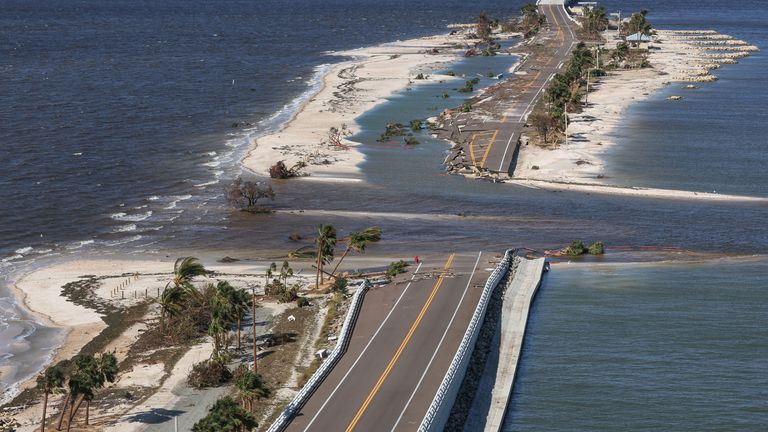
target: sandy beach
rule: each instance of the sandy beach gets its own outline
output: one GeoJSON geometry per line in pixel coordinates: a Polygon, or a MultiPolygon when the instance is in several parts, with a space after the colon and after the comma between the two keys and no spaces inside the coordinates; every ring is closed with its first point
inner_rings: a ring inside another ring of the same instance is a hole
{"type": "Polygon", "coordinates": [[[259,175],[267,175],[269,167],[282,159],[288,167],[300,161],[306,161],[308,165],[304,172],[310,175],[303,180],[316,181],[347,181],[359,179],[359,165],[364,159],[363,154],[356,148],[360,145],[346,138],[342,141],[349,149],[339,149],[327,143],[328,132],[331,127],[341,128],[345,124],[348,136],[360,131],[354,119],[384,101],[394,93],[419,84],[439,80],[461,80],[457,77],[433,74],[433,70],[441,64],[454,61],[464,52],[465,48],[457,48],[477,41],[465,38],[466,30],[456,30],[451,33],[396,42],[372,47],[333,53],[351,59],[335,65],[323,79],[322,88],[302,106],[298,113],[277,133],[256,139],[243,163],[246,168],[259,175]],[[419,73],[425,74],[425,79],[415,79],[419,73]]]}
{"type": "MultiPolygon", "coordinates": [[[[658,30],[649,53],[650,68],[609,71],[608,75],[591,84],[588,101],[581,113],[569,114],[568,144],[545,148],[530,144],[522,147],[515,175],[515,179],[546,181],[561,183],[593,183],[599,185],[610,185],[610,179],[601,179],[605,171],[604,152],[616,144],[612,134],[621,124],[627,109],[634,103],[647,99],[656,92],[668,86],[679,88],[678,94],[684,98],[687,91],[696,91],[685,86],[698,86],[717,79],[710,71],[731,63],[757,49],[728,36],[709,31],[674,31],[658,30]]],[[[696,194],[685,191],[653,192],[643,189],[631,194],[685,198],[690,197],[724,199],[713,194],[696,194]]],[[[604,36],[609,47],[615,46],[618,41],[616,31],[609,31],[604,36]]]]}

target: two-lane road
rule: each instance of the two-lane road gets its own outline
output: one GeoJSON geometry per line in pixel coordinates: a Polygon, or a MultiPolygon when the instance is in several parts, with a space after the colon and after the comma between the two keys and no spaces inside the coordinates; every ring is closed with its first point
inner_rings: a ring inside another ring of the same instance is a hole
{"type": "Polygon", "coordinates": [[[518,150],[518,140],[528,117],[545,91],[549,82],[567,60],[570,52],[576,41],[576,37],[571,25],[570,19],[562,4],[539,4],[539,10],[546,15],[549,29],[536,36],[540,40],[546,40],[553,51],[540,54],[533,54],[526,62],[522,70],[526,74],[526,78],[531,77],[521,93],[515,95],[514,99],[496,109],[503,113],[500,119],[485,122],[482,126],[485,131],[469,138],[469,151],[473,165],[494,172],[513,174],[518,150]]]}
{"type": "Polygon", "coordinates": [[[453,254],[437,262],[423,263],[406,277],[397,278],[399,282],[372,289],[366,296],[348,351],[290,425],[290,431],[379,431],[414,430],[421,421],[454,355],[479,299],[490,268],[496,265],[488,262],[495,257],[490,254],[477,253],[473,254],[453,254]]]}

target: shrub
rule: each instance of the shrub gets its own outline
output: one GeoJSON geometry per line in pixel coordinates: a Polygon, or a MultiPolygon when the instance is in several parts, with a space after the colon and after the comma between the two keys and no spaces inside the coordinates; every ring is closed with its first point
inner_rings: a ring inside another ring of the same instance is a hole
{"type": "Polygon", "coordinates": [[[451,71],[447,71],[445,74],[449,76],[455,76],[455,72],[451,71]]]}
{"type": "Polygon", "coordinates": [[[470,102],[464,102],[461,107],[461,112],[470,112],[472,108],[470,102]]]}
{"type": "Polygon", "coordinates": [[[474,89],[474,83],[475,85],[474,79],[465,82],[465,86],[456,90],[459,92],[466,93],[471,93],[474,89]]]}
{"type": "Polygon", "coordinates": [[[421,143],[415,138],[413,137],[408,137],[407,139],[406,137],[405,143],[408,145],[417,145],[421,143]]]}
{"type": "Polygon", "coordinates": [[[259,426],[254,415],[242,408],[231,396],[226,396],[216,401],[210,409],[207,415],[193,425],[192,432],[209,432],[254,430],[253,429],[259,426]]]}
{"type": "Polygon", "coordinates": [[[347,278],[341,277],[335,279],[331,289],[333,292],[337,292],[341,293],[345,295],[348,294],[347,288],[348,282],[347,278]]]}
{"type": "Polygon", "coordinates": [[[423,73],[419,73],[415,78],[417,80],[421,80],[425,79],[425,75],[424,77],[423,73]]]}
{"type": "Polygon", "coordinates": [[[587,250],[581,240],[574,240],[565,250],[565,254],[569,256],[579,256],[584,254],[587,250]]]}
{"type": "Polygon", "coordinates": [[[390,263],[387,270],[386,274],[392,278],[398,275],[406,272],[406,268],[410,265],[402,260],[398,260],[400,261],[390,263]]]}
{"type": "Polygon", "coordinates": [[[310,301],[305,297],[299,297],[296,301],[298,307],[306,307],[310,305],[310,301]]]}
{"type": "Polygon", "coordinates": [[[421,130],[422,126],[422,121],[419,119],[413,119],[415,120],[411,120],[410,125],[411,129],[415,132],[421,130]]]}
{"type": "Polygon", "coordinates": [[[232,374],[226,365],[224,359],[209,359],[194,365],[188,376],[187,381],[190,386],[194,388],[199,389],[218,386],[226,383],[232,378],[232,374]]]}
{"type": "Polygon", "coordinates": [[[252,211],[259,208],[257,204],[258,201],[265,198],[273,201],[276,195],[270,185],[263,183],[251,181],[243,181],[241,177],[237,177],[228,188],[226,192],[228,202],[234,206],[247,211],[252,211]]]}
{"type": "Polygon", "coordinates": [[[442,97],[442,98],[446,99],[444,98],[449,98],[450,96],[447,92],[443,92],[442,97]]]}
{"type": "Polygon", "coordinates": [[[605,252],[603,243],[601,241],[597,241],[590,245],[589,248],[589,254],[594,255],[603,255],[605,252]]]}

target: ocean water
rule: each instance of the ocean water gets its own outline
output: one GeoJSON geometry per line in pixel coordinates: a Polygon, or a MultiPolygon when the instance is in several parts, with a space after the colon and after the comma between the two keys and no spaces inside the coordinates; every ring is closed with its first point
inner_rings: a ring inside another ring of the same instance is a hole
{"type": "Polygon", "coordinates": [[[722,259],[693,263],[640,263],[604,264],[562,263],[552,266],[535,300],[527,329],[518,375],[503,430],[546,431],[651,431],[664,430],[685,431],[764,430],[768,420],[768,343],[768,330],[765,325],[765,305],[768,300],[768,259],[764,256],[739,260],[722,259]]]}
{"type": "MultiPolygon", "coordinates": [[[[423,135],[419,147],[381,146],[374,141],[389,118],[431,115],[441,108],[428,86],[398,95],[360,119],[367,127],[359,137],[366,155],[364,184],[275,183],[277,209],[322,210],[326,213],[251,215],[230,211],[222,199],[227,180],[241,173],[240,160],[251,138],[278,129],[318,87],[329,65],[341,60],[332,52],[446,31],[445,24],[469,21],[483,9],[493,16],[513,15],[523,2],[439,0],[378,2],[373,0],[225,1],[50,1],[41,3],[7,0],[0,5],[0,224],[0,346],[12,346],[0,354],[0,368],[48,355],[57,333],[38,324],[18,308],[5,289],[15,275],[53,259],[84,255],[159,253],[253,255],[259,250],[299,247],[285,241],[291,232],[310,237],[318,223],[333,221],[341,234],[373,224],[384,228],[384,239],[371,253],[407,254],[464,250],[502,250],[515,244],[547,249],[560,246],[575,238],[601,239],[611,246],[655,247],[726,252],[768,253],[768,231],[757,229],[765,222],[765,205],[662,201],[546,191],[466,180],[441,173],[448,145],[423,135]]],[[[642,184],[687,189],[765,195],[764,124],[758,107],[750,111],[759,120],[741,123],[739,141],[723,130],[701,133],[702,126],[725,112],[734,118],[745,109],[743,98],[725,93],[737,91],[760,98],[761,54],[718,72],[722,80],[690,95],[688,100],[664,113],[662,124],[647,107],[661,99],[638,105],[627,125],[645,142],[617,146],[614,178],[633,179],[642,184]],[[681,160],[691,155],[669,146],[673,120],[693,130],[699,150],[693,163],[681,160]],[[638,156],[651,141],[665,157],[645,160],[638,156]],[[698,176],[703,165],[716,181],[698,176]]],[[[738,8],[707,0],[663,2],[650,16],[667,26],[716,28],[762,46],[765,36],[760,19],[765,14],[759,1],[740,2],[738,8]]],[[[463,61],[449,67],[471,74],[500,71],[515,61],[514,56],[463,61]]],[[[639,9],[640,2],[610,2],[609,8],[639,9]]],[[[37,369],[13,371],[11,381],[37,369]]]]}
{"type": "Polygon", "coordinates": [[[710,0],[698,1],[679,0],[666,2],[614,1],[601,2],[611,11],[623,9],[625,13],[645,7],[650,10],[649,20],[660,29],[713,29],[758,46],[761,50],[750,57],[739,60],[738,65],[726,65],[712,73],[721,79],[713,83],[703,84],[695,91],[682,89],[683,83],[672,84],[647,101],[632,106],[621,129],[615,133],[617,145],[610,150],[606,162],[606,176],[610,183],[767,197],[768,193],[768,117],[768,87],[756,84],[768,80],[768,14],[764,2],[752,1],[727,2],[710,0]],[[678,103],[665,100],[669,95],[682,95],[685,99],[678,103]]]}

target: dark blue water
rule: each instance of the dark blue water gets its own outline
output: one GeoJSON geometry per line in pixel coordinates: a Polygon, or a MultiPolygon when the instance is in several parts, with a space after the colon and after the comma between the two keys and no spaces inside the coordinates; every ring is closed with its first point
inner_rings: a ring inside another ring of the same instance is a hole
{"type": "Polygon", "coordinates": [[[36,249],[79,247],[81,241],[119,242],[157,235],[160,226],[178,225],[215,224],[220,218],[221,179],[239,173],[238,159],[246,147],[246,136],[261,133],[286,120],[297,105],[297,98],[316,84],[323,65],[340,60],[327,55],[328,51],[341,50],[445,31],[446,23],[469,21],[482,10],[495,14],[512,14],[520,2],[438,0],[377,2],[372,0],[234,1],[53,1],[38,3],[11,0],[0,3],[0,173],[0,256],[31,254],[36,249]],[[234,122],[252,124],[247,131],[231,127],[234,122]],[[180,208],[193,209],[194,215],[179,216],[180,208]]]}
{"type": "Polygon", "coordinates": [[[768,300],[768,263],[764,257],[751,260],[718,260],[689,264],[561,264],[552,266],[535,301],[525,338],[520,367],[504,429],[526,431],[703,431],[764,430],[768,420],[768,331],[765,325],[765,305],[768,300]]]}
{"type": "MultiPolygon", "coordinates": [[[[327,53],[444,31],[447,23],[469,21],[483,9],[495,16],[514,14],[523,1],[398,0],[383,2],[370,0],[230,1],[63,1],[31,2],[4,0],[0,5],[0,272],[23,270],[36,255],[155,251],[244,254],[255,249],[297,247],[285,240],[290,232],[310,237],[319,222],[334,222],[341,234],[370,225],[382,225],[386,239],[374,248],[380,253],[443,252],[450,250],[502,250],[511,246],[557,247],[577,238],[592,239],[597,236],[610,245],[657,246],[728,252],[768,252],[768,231],[758,229],[764,224],[766,205],[664,201],[542,191],[442,176],[442,161],[448,146],[423,134],[420,147],[381,147],[374,141],[385,121],[432,115],[445,106],[460,105],[460,97],[436,103],[428,86],[397,96],[359,120],[371,127],[360,135],[364,146],[366,184],[317,185],[276,182],[276,207],[333,210],[333,215],[251,215],[228,211],[221,195],[226,181],[241,172],[239,162],[250,138],[278,128],[317,87],[327,65],[341,60],[327,53]],[[406,220],[385,214],[411,213],[406,220]],[[366,216],[349,211],[381,212],[366,216]]],[[[615,167],[614,177],[654,186],[765,195],[765,111],[751,102],[766,100],[763,85],[765,57],[761,54],[718,72],[722,81],[706,86],[673,108],[657,98],[633,108],[622,143],[607,165],[615,167]],[[674,145],[689,135],[696,138],[684,142],[699,149],[691,154],[674,145]],[[716,127],[726,120],[739,120],[735,128],[716,127]],[[661,158],[643,156],[648,149],[661,158]]],[[[670,1],[650,6],[659,25],[716,29],[765,47],[763,4],[750,0],[726,7],[720,1],[670,1]]],[[[5,298],[0,298],[0,331],[12,330],[22,352],[46,354],[45,346],[21,347],[30,331],[46,332],[5,298]]],[[[494,58],[452,65],[469,73],[500,72],[513,58],[494,58]]],[[[608,8],[637,9],[645,3],[611,1],[608,8]]]]}

